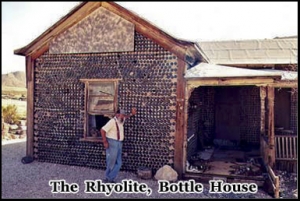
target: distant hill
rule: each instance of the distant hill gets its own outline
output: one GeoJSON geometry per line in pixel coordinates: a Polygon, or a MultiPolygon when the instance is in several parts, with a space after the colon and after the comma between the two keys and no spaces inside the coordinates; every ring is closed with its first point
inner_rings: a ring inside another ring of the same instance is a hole
{"type": "Polygon", "coordinates": [[[2,87],[16,87],[25,88],[26,86],[26,76],[24,71],[15,71],[17,72],[13,72],[6,74],[2,74],[2,87]]]}

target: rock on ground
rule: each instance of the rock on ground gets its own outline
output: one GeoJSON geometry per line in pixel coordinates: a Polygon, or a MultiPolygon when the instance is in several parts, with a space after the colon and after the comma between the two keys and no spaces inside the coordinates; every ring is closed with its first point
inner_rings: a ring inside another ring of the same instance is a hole
{"type": "Polygon", "coordinates": [[[158,180],[176,181],[177,181],[178,175],[176,171],[171,167],[168,165],[164,165],[163,167],[158,170],[157,171],[155,175],[155,179],[158,180]]]}

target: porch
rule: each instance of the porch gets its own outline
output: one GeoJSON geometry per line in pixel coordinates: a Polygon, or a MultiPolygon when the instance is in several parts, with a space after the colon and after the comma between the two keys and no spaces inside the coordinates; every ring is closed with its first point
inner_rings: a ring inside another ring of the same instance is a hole
{"type": "Polygon", "coordinates": [[[275,129],[279,121],[284,126],[289,125],[294,122],[294,118],[291,108],[292,101],[286,93],[282,96],[278,96],[277,89],[273,85],[281,76],[275,72],[266,75],[264,71],[254,70],[242,69],[206,64],[201,64],[196,68],[189,70],[186,76],[187,82],[185,105],[185,122],[187,123],[185,151],[184,160],[186,160],[185,174],[184,177],[203,180],[222,179],[228,182],[255,182],[259,187],[264,187],[268,186],[268,192],[273,193],[275,197],[279,198],[279,178],[273,170],[276,168],[277,161],[283,160],[287,158],[294,159],[297,144],[286,135],[282,138],[275,129]],[[198,165],[193,164],[193,157],[197,159],[201,153],[213,147],[213,149],[208,160],[204,161],[202,157],[198,158],[198,165]],[[228,151],[217,146],[214,140],[225,140],[233,144],[228,151]],[[274,97],[280,97],[282,104],[278,104],[274,109],[274,104],[279,102],[274,97]],[[286,116],[293,116],[293,118],[286,118],[281,111],[284,111],[286,116]],[[191,168],[191,165],[197,167],[199,168],[191,168]],[[246,149],[250,147],[250,151],[246,149]],[[287,102],[291,104],[284,104],[287,102]]]}

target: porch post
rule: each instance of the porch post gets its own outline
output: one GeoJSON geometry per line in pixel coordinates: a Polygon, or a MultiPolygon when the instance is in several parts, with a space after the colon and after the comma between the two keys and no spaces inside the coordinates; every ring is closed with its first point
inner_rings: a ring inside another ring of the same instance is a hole
{"type": "Polygon", "coordinates": [[[27,137],[26,156],[34,157],[34,137],[33,133],[34,117],[33,110],[34,112],[34,61],[33,61],[31,56],[26,56],[26,76],[27,96],[27,116],[26,120],[27,124],[27,137]]]}
{"type": "Polygon", "coordinates": [[[274,123],[274,87],[272,87],[268,86],[267,89],[268,111],[268,137],[269,143],[268,141],[269,147],[269,159],[268,163],[272,169],[275,163],[275,142],[274,123]]]}
{"type": "MultiPolygon", "coordinates": [[[[266,87],[262,86],[260,88],[260,110],[261,108],[260,115],[260,150],[261,156],[264,156],[269,153],[265,153],[265,148],[264,143],[265,139],[264,138],[266,134],[265,132],[266,120],[266,110],[265,106],[266,92],[266,87]]],[[[265,157],[264,157],[264,161],[265,159],[265,157]]]]}
{"type": "Polygon", "coordinates": [[[178,60],[178,65],[177,76],[178,74],[177,83],[177,94],[176,115],[176,130],[174,146],[174,166],[175,172],[176,170],[178,174],[178,178],[182,178],[184,165],[183,164],[183,158],[184,154],[183,150],[184,142],[184,103],[186,84],[184,77],[184,74],[186,70],[186,64],[183,60],[179,59],[178,60]]]}
{"type": "Polygon", "coordinates": [[[183,147],[183,173],[185,173],[186,169],[187,153],[187,149],[188,145],[187,140],[188,120],[188,115],[189,107],[188,109],[189,104],[189,100],[193,91],[195,88],[196,87],[189,85],[187,82],[186,85],[186,89],[184,107],[184,130],[183,147]]]}
{"type": "Polygon", "coordinates": [[[260,97],[261,111],[260,118],[261,116],[260,126],[260,130],[261,136],[265,136],[266,132],[265,134],[265,118],[266,114],[265,105],[266,91],[266,87],[262,86],[260,88],[260,97]]]}

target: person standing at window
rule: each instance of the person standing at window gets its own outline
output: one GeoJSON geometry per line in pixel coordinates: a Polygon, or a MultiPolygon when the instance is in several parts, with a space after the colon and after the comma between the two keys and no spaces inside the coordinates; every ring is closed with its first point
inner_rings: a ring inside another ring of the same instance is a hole
{"type": "Polygon", "coordinates": [[[124,110],[120,109],[116,111],[115,117],[111,119],[102,127],[100,131],[103,141],[104,148],[106,149],[106,165],[105,178],[104,182],[113,183],[115,183],[115,179],[117,176],[121,168],[122,164],[122,148],[124,137],[124,128],[123,126],[126,119],[136,114],[136,108],[132,108],[130,115],[126,115],[124,110]]]}

